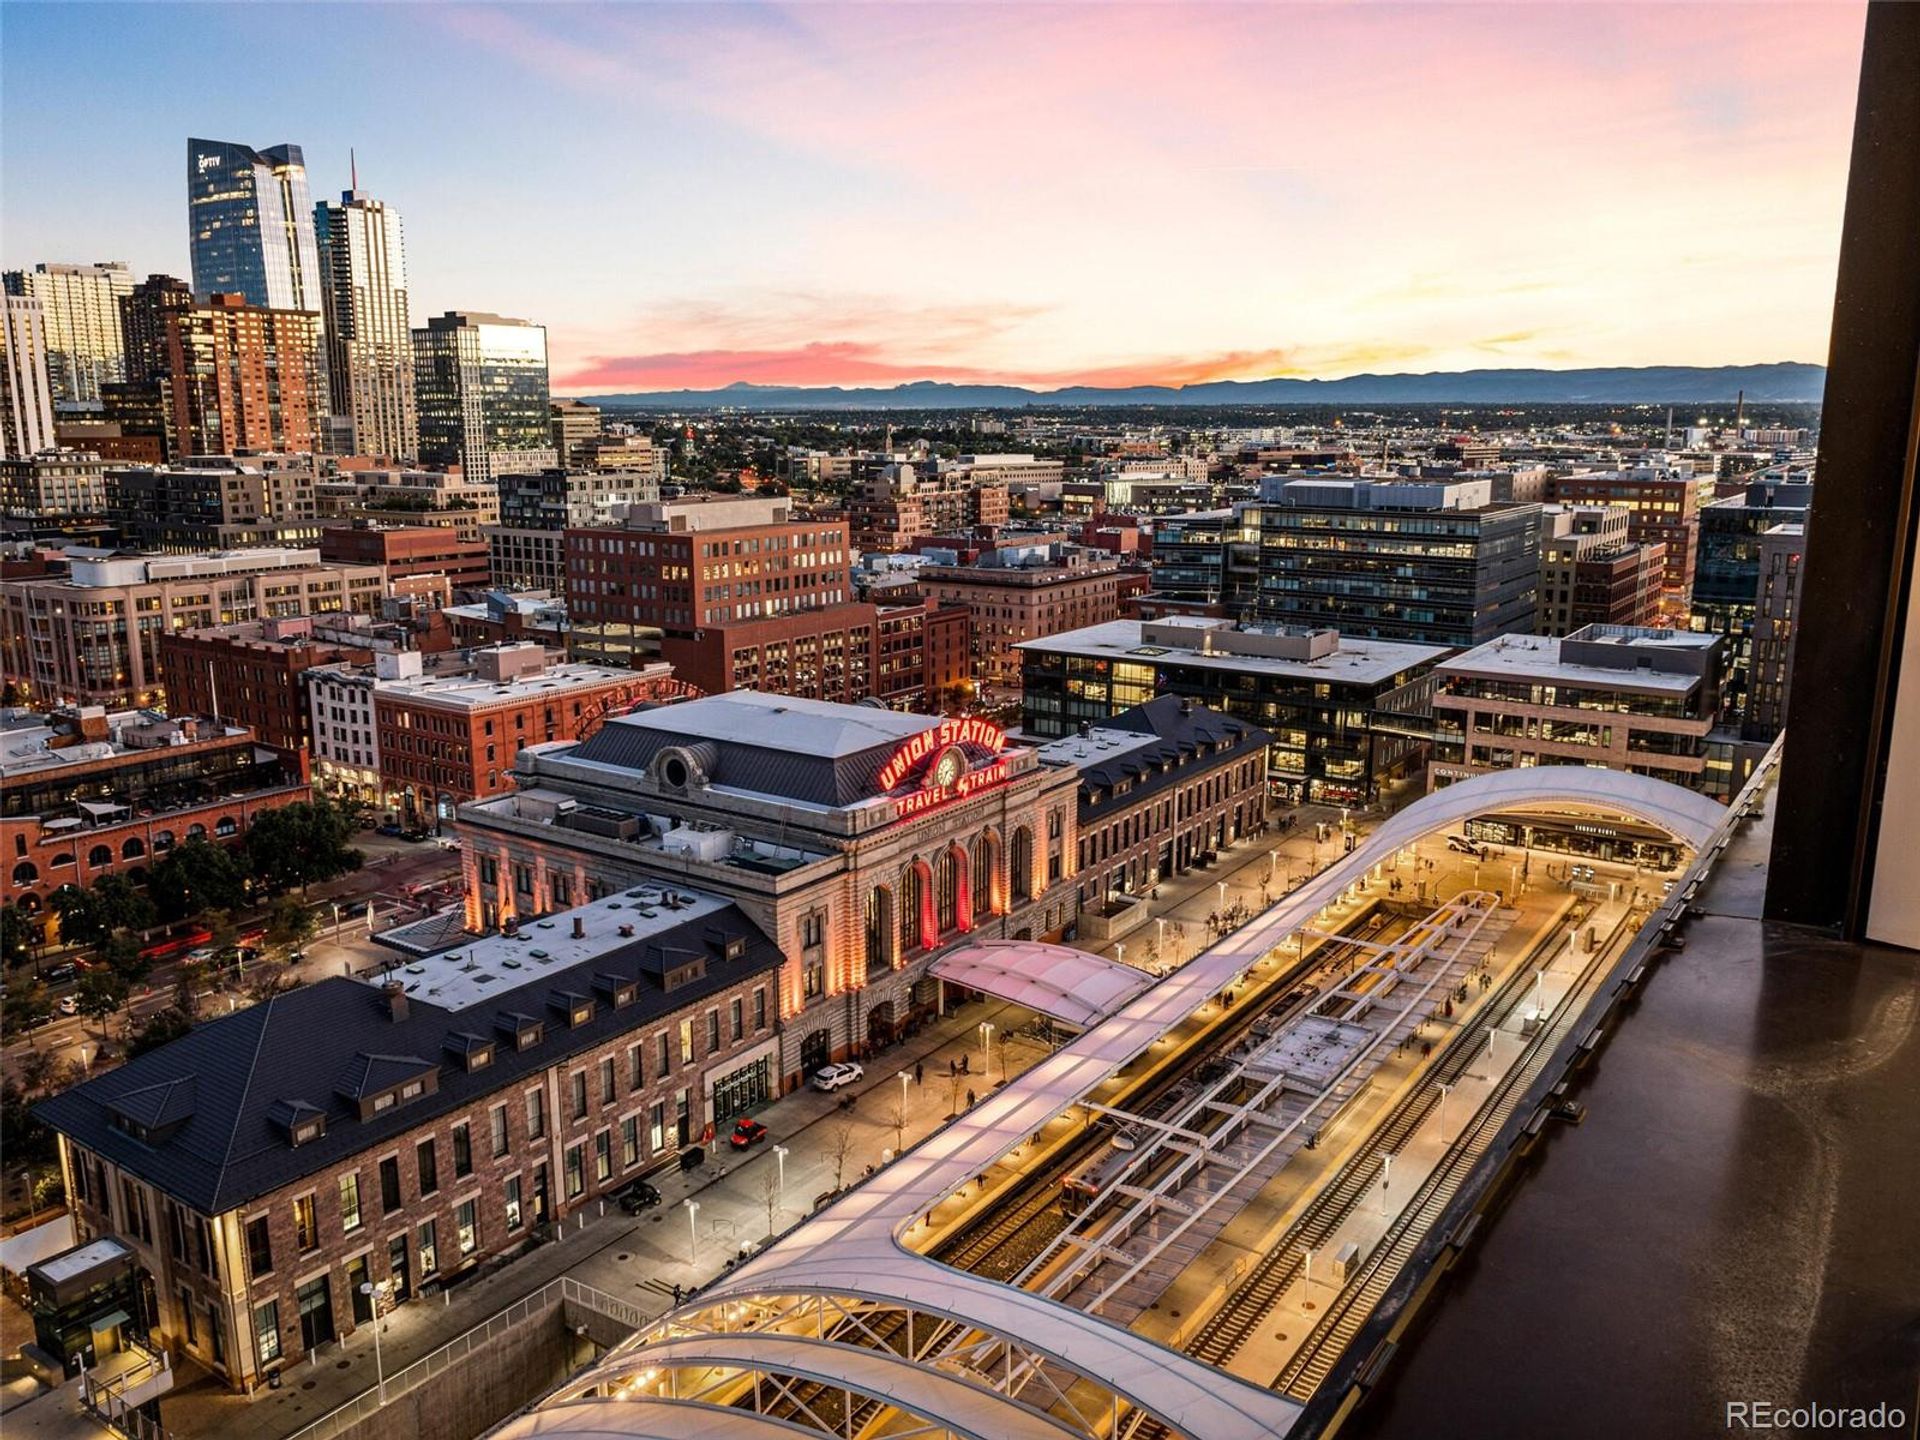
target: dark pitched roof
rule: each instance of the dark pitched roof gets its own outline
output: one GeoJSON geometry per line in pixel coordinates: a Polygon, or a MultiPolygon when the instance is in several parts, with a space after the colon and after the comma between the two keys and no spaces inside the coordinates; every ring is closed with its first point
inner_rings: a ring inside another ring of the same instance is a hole
{"type": "Polygon", "coordinates": [[[782,965],[780,948],[736,907],[731,906],[529,982],[529,993],[507,992],[498,998],[539,1015],[554,983],[591,995],[596,973],[637,979],[635,1002],[617,1009],[603,1001],[581,1026],[548,1025],[540,1043],[523,1050],[499,1046],[490,1064],[472,1071],[449,1059],[495,1027],[500,1013],[479,1004],[456,1012],[410,996],[405,1019],[394,1021],[379,987],[343,977],[327,978],[199,1026],[185,1036],[39,1104],[34,1112],[51,1127],[204,1214],[218,1214],[271,1192],[537,1072],[782,965]],[[438,1067],[438,1089],[363,1120],[349,1095],[377,1093],[383,1081],[394,1084],[438,1067]],[[704,973],[666,991],[646,951],[662,941],[705,958],[704,973]],[[324,1135],[294,1148],[287,1140],[288,1121],[315,1112],[327,1117],[324,1135]],[[730,961],[703,943],[710,926],[746,939],[745,953],[730,961]],[[165,1139],[145,1144],[124,1128],[128,1121],[150,1132],[177,1126],[165,1139]]]}
{"type": "Polygon", "coordinates": [[[1082,815],[1099,807],[1092,795],[1111,791],[1114,784],[1131,779],[1139,782],[1121,798],[1129,807],[1146,795],[1182,779],[1182,764],[1199,756],[1204,747],[1213,747],[1216,756],[1265,746],[1271,738],[1266,730],[1176,695],[1164,695],[1100,722],[1100,728],[1155,737],[1156,743],[1080,761],[1082,815]]]}

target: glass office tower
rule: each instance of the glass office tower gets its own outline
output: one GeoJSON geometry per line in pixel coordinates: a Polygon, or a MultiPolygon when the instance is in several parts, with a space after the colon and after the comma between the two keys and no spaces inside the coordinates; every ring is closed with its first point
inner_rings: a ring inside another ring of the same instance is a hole
{"type": "Polygon", "coordinates": [[[253,306],[319,312],[322,308],[322,284],[303,154],[299,145],[284,144],[259,152],[239,143],[190,139],[187,146],[192,283],[197,296],[238,292],[253,306]]]}
{"type": "Polygon", "coordinates": [[[430,466],[461,465],[468,479],[493,480],[502,475],[537,471],[557,464],[549,426],[549,385],[545,329],[527,322],[479,312],[447,312],[413,332],[416,407],[418,412],[420,461],[430,466]]]}
{"type": "Polygon", "coordinates": [[[324,278],[333,413],[351,421],[353,453],[411,460],[419,450],[406,256],[400,215],[390,207],[357,191],[346,191],[338,204],[323,203],[315,208],[314,223],[324,278]]]}

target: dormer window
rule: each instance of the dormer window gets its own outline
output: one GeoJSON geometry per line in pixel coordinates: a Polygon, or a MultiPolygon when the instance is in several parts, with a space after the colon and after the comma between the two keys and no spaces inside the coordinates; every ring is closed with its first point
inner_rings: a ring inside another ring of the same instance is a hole
{"type": "Polygon", "coordinates": [[[324,1123],[316,1119],[305,1122],[294,1127],[291,1133],[291,1143],[296,1146],[316,1140],[324,1134],[324,1123]]]}

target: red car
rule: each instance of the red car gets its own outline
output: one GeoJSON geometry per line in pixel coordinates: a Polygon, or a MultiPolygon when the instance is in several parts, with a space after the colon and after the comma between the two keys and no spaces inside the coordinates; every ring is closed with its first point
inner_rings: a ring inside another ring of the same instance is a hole
{"type": "Polygon", "coordinates": [[[742,1118],[736,1124],[729,1137],[729,1141],[732,1147],[738,1150],[744,1150],[765,1140],[769,1133],[766,1126],[759,1121],[749,1118],[742,1118]]]}

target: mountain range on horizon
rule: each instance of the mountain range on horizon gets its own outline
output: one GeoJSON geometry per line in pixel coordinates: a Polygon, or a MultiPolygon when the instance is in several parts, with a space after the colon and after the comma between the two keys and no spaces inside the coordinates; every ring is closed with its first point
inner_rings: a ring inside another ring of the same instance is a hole
{"type": "Polygon", "coordinates": [[[579,396],[596,404],[675,409],[972,409],[976,408],[1383,404],[1679,404],[1732,403],[1742,392],[1750,403],[1819,403],[1824,390],[1826,367],[1801,361],[1749,365],[1614,367],[1567,369],[1516,368],[1391,374],[1364,373],[1330,380],[1280,377],[1248,381],[1209,381],[1180,386],[1072,386],[1047,391],[1014,385],[920,381],[886,387],[784,386],[738,382],[718,389],[639,392],[579,396]]]}

